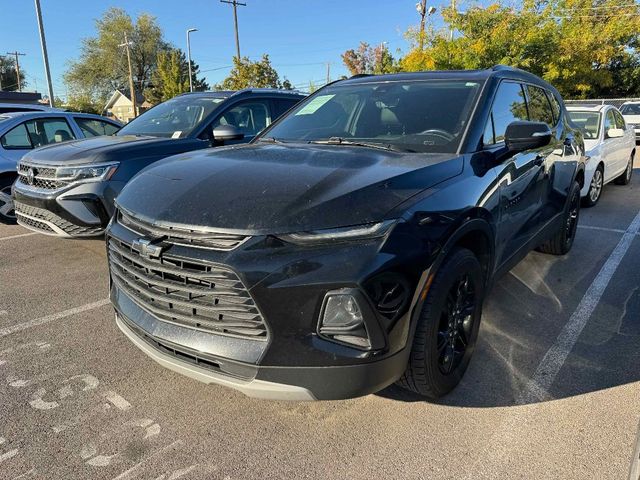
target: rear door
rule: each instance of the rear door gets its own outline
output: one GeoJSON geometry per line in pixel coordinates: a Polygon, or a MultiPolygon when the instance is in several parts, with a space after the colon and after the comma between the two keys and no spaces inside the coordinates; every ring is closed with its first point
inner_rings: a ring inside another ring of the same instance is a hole
{"type": "Polygon", "coordinates": [[[621,140],[620,154],[619,173],[625,172],[629,159],[635,147],[635,132],[625,121],[621,113],[616,109],[612,109],[617,127],[618,128],[624,130],[624,136],[621,140]]]}
{"type": "Polygon", "coordinates": [[[614,114],[613,109],[607,109],[604,116],[603,141],[603,152],[607,168],[605,168],[605,181],[608,182],[617,175],[620,171],[621,158],[623,154],[624,138],[615,138],[608,135],[609,130],[618,128],[614,114]]]}
{"type": "MultiPolygon", "coordinates": [[[[495,173],[500,182],[500,220],[497,234],[498,242],[498,261],[501,266],[520,250],[532,237],[536,231],[540,222],[539,218],[542,201],[544,174],[544,162],[537,152],[526,151],[507,158],[494,167],[495,173]]],[[[529,119],[527,107],[525,87],[519,83],[511,81],[502,81],[498,87],[486,127],[483,141],[485,149],[493,151],[497,158],[506,151],[504,137],[507,126],[514,121],[529,119]]]]}

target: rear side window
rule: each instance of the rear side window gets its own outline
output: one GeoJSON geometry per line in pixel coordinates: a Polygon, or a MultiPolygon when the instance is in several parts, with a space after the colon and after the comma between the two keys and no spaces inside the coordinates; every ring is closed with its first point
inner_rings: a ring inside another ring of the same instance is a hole
{"type": "Polygon", "coordinates": [[[615,120],[618,129],[626,130],[626,124],[623,117],[622,116],[617,110],[612,110],[615,120]]]}
{"type": "Polygon", "coordinates": [[[527,107],[523,88],[520,84],[511,82],[502,82],[499,86],[492,107],[490,117],[486,126],[483,141],[484,145],[492,145],[504,141],[504,136],[507,126],[514,121],[528,120],[527,107]]]}
{"type": "Polygon", "coordinates": [[[4,148],[9,149],[31,149],[32,147],[28,133],[26,128],[24,124],[20,124],[8,132],[0,138],[0,143],[4,148]]]}
{"type": "Polygon", "coordinates": [[[528,108],[530,121],[544,122],[550,127],[554,127],[554,116],[551,105],[543,89],[532,85],[527,85],[527,88],[529,96],[528,108]]]}
{"type": "Polygon", "coordinates": [[[79,127],[82,131],[85,137],[92,137],[104,135],[111,135],[118,131],[120,128],[108,122],[97,120],[98,119],[80,118],[76,117],[75,120],[79,127]]]}
{"type": "Polygon", "coordinates": [[[556,97],[556,96],[549,92],[546,92],[548,97],[549,98],[553,113],[554,120],[554,124],[557,124],[560,118],[561,114],[561,107],[559,102],[556,97]]]}

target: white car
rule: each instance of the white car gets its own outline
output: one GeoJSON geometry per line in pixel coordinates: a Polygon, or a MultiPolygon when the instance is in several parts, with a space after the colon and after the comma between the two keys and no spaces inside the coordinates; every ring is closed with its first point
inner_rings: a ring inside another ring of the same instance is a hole
{"type": "Polygon", "coordinates": [[[567,106],[569,116],[573,122],[583,133],[587,159],[585,174],[585,181],[581,194],[584,206],[593,206],[598,202],[604,185],[614,180],[618,184],[626,185],[630,182],[633,166],[633,160],[636,150],[635,133],[631,125],[627,125],[622,115],[618,109],[611,105],[581,106],[567,106]]]}
{"type": "Polygon", "coordinates": [[[633,101],[627,102],[621,105],[620,110],[627,124],[631,126],[635,130],[636,141],[640,141],[640,101],[633,101]]]}

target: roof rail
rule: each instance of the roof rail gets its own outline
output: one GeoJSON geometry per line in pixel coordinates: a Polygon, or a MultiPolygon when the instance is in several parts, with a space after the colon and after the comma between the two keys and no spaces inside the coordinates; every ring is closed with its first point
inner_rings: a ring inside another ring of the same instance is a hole
{"type": "Polygon", "coordinates": [[[495,71],[506,70],[519,70],[518,68],[506,65],[499,64],[492,67],[491,70],[495,71]]]}
{"type": "Polygon", "coordinates": [[[365,77],[372,76],[372,74],[362,73],[358,74],[355,74],[348,78],[350,79],[354,79],[361,78],[365,77]]]}

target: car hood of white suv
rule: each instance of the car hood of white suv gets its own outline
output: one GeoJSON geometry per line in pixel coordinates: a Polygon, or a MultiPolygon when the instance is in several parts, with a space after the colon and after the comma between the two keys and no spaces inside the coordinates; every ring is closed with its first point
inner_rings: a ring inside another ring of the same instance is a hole
{"type": "Polygon", "coordinates": [[[623,117],[626,123],[636,126],[640,125],[640,115],[623,115],[623,117]]]}

